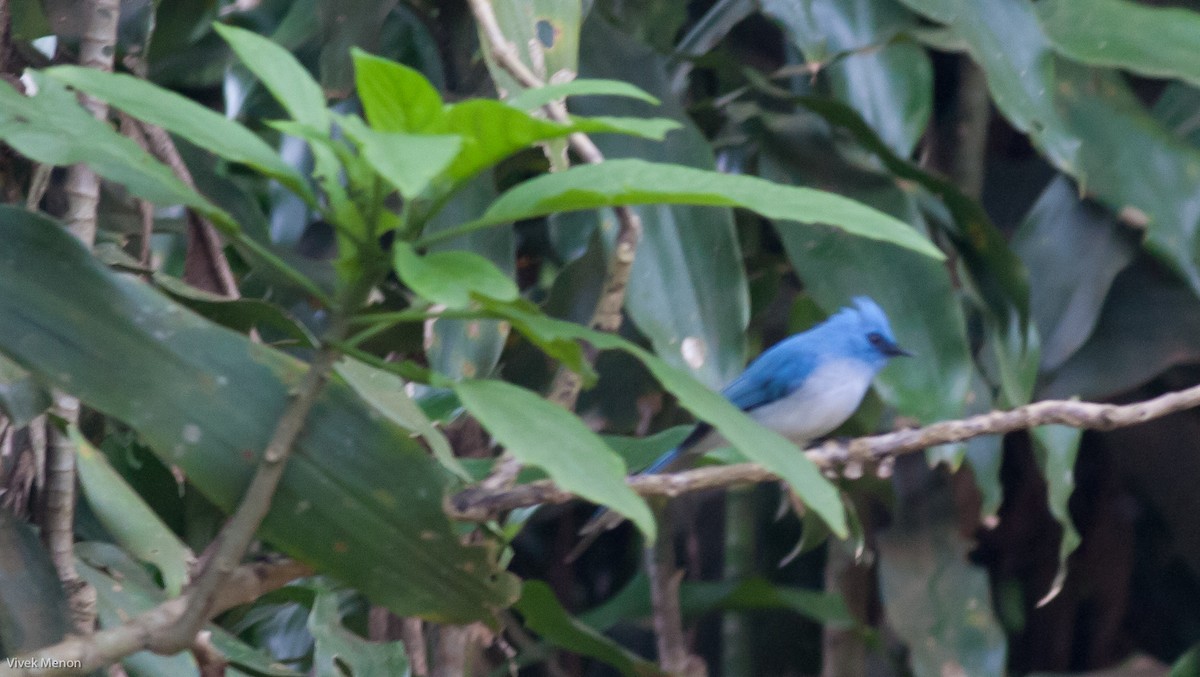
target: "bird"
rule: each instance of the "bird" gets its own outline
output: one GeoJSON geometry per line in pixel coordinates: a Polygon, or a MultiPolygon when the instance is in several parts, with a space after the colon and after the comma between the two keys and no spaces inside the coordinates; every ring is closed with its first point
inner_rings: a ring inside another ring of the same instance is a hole
{"type": "MultiPolygon", "coordinates": [[[[721,391],[724,397],[761,424],[779,433],[800,447],[835,430],[857,410],[876,375],[893,357],[913,355],[897,343],[886,315],[876,302],[865,296],[858,296],[823,322],[805,331],[791,336],[766,350],[721,391]]],[[[668,473],[687,467],[708,451],[729,445],[708,423],[700,422],[682,442],[644,470],[642,474],[668,473]]],[[[571,560],[588,547],[595,537],[621,523],[624,519],[614,513],[601,510],[579,531],[585,538],[572,552],[571,560]]]]}

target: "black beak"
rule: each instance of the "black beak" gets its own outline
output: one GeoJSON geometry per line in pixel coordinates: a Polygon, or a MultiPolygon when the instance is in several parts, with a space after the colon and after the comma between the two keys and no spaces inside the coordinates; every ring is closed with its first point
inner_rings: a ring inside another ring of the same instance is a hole
{"type": "Polygon", "coordinates": [[[883,353],[889,357],[898,357],[902,356],[907,357],[914,357],[914,354],[902,348],[893,342],[884,348],[883,353]]]}

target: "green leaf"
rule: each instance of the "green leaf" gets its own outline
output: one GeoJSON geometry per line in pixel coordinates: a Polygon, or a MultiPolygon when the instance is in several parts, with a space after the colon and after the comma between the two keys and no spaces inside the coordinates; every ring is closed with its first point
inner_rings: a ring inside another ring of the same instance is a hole
{"type": "Polygon", "coordinates": [[[109,125],[96,119],[79,105],[74,95],[58,82],[44,76],[34,75],[39,90],[35,96],[23,96],[6,83],[0,84],[0,139],[31,160],[53,165],[86,164],[102,177],[122,185],[135,195],[160,205],[180,204],[197,209],[228,231],[238,229],[230,216],[178,180],[169,168],[153,158],[133,141],[115,132],[109,125]]]}
{"type": "Polygon", "coordinates": [[[47,550],[32,525],[18,519],[8,509],[0,510],[0,645],[6,656],[14,656],[59,642],[72,630],[66,598],[47,550]]]}
{"type": "Polygon", "coordinates": [[[567,97],[578,96],[614,96],[636,99],[654,105],[660,104],[659,99],[633,84],[620,80],[593,78],[578,78],[569,82],[551,84],[535,89],[528,89],[508,98],[505,102],[510,106],[527,111],[534,110],[550,102],[567,97]]]}
{"type": "Polygon", "coordinates": [[[558,601],[549,586],[542,582],[531,580],[523,584],[521,598],[514,607],[522,616],[526,626],[550,644],[577,654],[597,659],[613,667],[626,677],[637,677],[664,674],[654,664],[631,653],[612,640],[571,616],[558,601]]]}
{"type": "Polygon", "coordinates": [[[257,77],[295,121],[324,132],[328,131],[330,124],[330,116],[325,104],[325,97],[319,85],[288,50],[272,41],[251,31],[222,24],[214,24],[214,29],[227,42],[247,68],[257,77]]]}
{"type": "Polygon", "coordinates": [[[926,239],[902,222],[856,202],[824,191],[781,185],[750,176],[730,175],[671,164],[654,163],[635,159],[618,159],[594,165],[575,166],[567,171],[543,175],[523,183],[501,195],[481,218],[460,228],[462,233],[500,223],[531,218],[557,212],[641,204],[685,204],[743,207],[767,217],[834,225],[852,234],[893,243],[939,260],[945,256],[926,239]]]}
{"type": "Polygon", "coordinates": [[[1032,313],[1041,337],[1041,370],[1051,372],[1058,368],[1087,341],[1095,327],[1105,300],[1117,275],[1132,262],[1137,251],[1136,235],[1122,228],[1115,217],[1099,206],[1081,198],[1078,189],[1067,178],[1059,176],[1047,187],[1024,220],[1013,240],[1013,247],[1030,272],[1032,313]]]}
{"type": "MultiPolygon", "coordinates": [[[[509,334],[508,325],[495,319],[439,319],[433,321],[424,348],[430,367],[451,379],[491,376],[497,365],[509,334]]],[[[516,236],[512,227],[508,225],[473,233],[437,244],[430,248],[431,252],[462,250],[473,252],[489,259],[508,279],[516,279],[516,236]]],[[[490,173],[485,172],[468,181],[456,190],[452,199],[427,222],[424,232],[433,233],[452,227],[479,215],[496,196],[494,181],[490,173]]]]}
{"type": "Polygon", "coordinates": [[[1054,372],[1043,379],[1037,391],[1039,399],[1079,397],[1088,400],[1108,399],[1141,385],[1173,366],[1200,362],[1200,308],[1192,289],[1143,257],[1117,276],[1106,299],[1095,328],[1086,342],[1054,372]]]}
{"type": "Polygon", "coordinates": [[[245,164],[258,171],[277,180],[312,204],[315,200],[307,181],[281,159],[275,151],[256,135],[241,125],[183,96],[136,77],[74,66],[58,66],[44,71],[45,75],[109,103],[135,117],[162,128],[230,161],[245,164]]]}
{"type": "Polygon", "coordinates": [[[425,191],[431,181],[441,174],[454,160],[463,146],[463,139],[455,135],[433,135],[379,132],[367,127],[357,116],[338,116],[339,123],[348,136],[354,140],[362,156],[379,175],[400,192],[403,197],[412,198],[425,191]]]}
{"type": "MultiPolygon", "coordinates": [[[[524,0],[514,1],[491,2],[502,35],[515,46],[519,60],[543,81],[547,82],[574,74],[577,70],[581,22],[583,16],[581,0],[524,0]]],[[[503,99],[525,90],[525,86],[511,75],[506,68],[496,63],[491,49],[481,49],[490,74],[503,99]]],[[[481,45],[488,44],[486,37],[481,30],[479,40],[481,45]]]]}
{"type": "Polygon", "coordinates": [[[339,593],[322,585],[317,591],[307,626],[315,642],[313,661],[313,668],[317,677],[343,677],[347,674],[364,676],[383,675],[402,677],[410,674],[409,662],[402,641],[372,642],[343,627],[340,603],[346,593],[339,593]]]}
{"type": "MultiPolygon", "coordinates": [[[[731,209],[698,207],[687,205],[659,205],[634,208],[644,226],[623,304],[638,330],[649,338],[656,353],[672,365],[688,371],[715,390],[734,379],[744,366],[749,309],[746,275],[731,209]]],[[[589,21],[582,37],[581,71],[587,75],[629,81],[661,97],[664,104],[655,112],[679,122],[682,128],[661,143],[628,136],[609,135],[595,138],[597,147],[610,159],[633,157],[712,170],[717,164],[706,138],[692,122],[678,95],[671,91],[664,58],[597,18],[589,21]]],[[[571,228],[586,237],[589,231],[601,232],[611,258],[616,232],[613,215],[606,210],[551,217],[551,227],[561,234],[571,228]],[[581,226],[583,220],[592,222],[589,229],[581,226]]],[[[652,108],[639,100],[609,98],[574,101],[574,111],[591,116],[635,116],[648,113],[652,108]]]]}
{"type": "Polygon", "coordinates": [[[558,486],[592,502],[605,506],[629,518],[650,542],[656,538],[655,519],[648,506],[625,482],[626,468],[619,456],[611,449],[576,416],[526,389],[497,380],[466,380],[455,385],[455,390],[463,404],[510,453],[524,464],[543,468],[558,486]]]}
{"type": "Polygon", "coordinates": [[[398,0],[321,0],[316,7],[316,17],[320,24],[320,52],[318,63],[321,86],[335,98],[344,98],[349,96],[355,81],[352,60],[359,48],[378,51],[380,38],[390,14],[398,4],[398,0]]]}
{"type": "Polygon", "coordinates": [[[622,350],[642,362],[663,387],[677,397],[682,405],[698,418],[711,424],[734,446],[748,458],[780,476],[803,501],[827,523],[835,534],[844,538],[848,533],[845,511],[838,490],[822,476],[816,466],[789,441],[773,431],[760,425],[716,392],[707,388],[685,372],[672,366],[641,348],[617,336],[540,315],[519,304],[504,305],[484,302],[486,307],[512,322],[515,328],[538,342],[551,342],[584,340],[602,350],[622,350]]]}
{"type": "Polygon", "coordinates": [[[76,447],[79,478],[89,505],[102,524],[129,553],[140,560],[154,564],[161,573],[166,591],[173,596],[178,595],[189,577],[189,568],[194,562],[194,555],[109,463],[105,455],[91,445],[74,424],[68,427],[68,435],[76,447]]]}
{"type": "Polygon", "coordinates": [[[406,382],[395,374],[375,368],[353,359],[344,358],[335,365],[336,372],[349,383],[359,395],[378,411],[398,425],[421,436],[429,446],[435,457],[448,469],[464,480],[470,481],[470,477],[454,455],[447,439],[433,423],[417,403],[408,395],[406,382]]]}
{"type": "Polygon", "coordinates": [[[1150,115],[1117,72],[1089,69],[1055,56],[1037,18],[1034,2],[974,2],[966,0],[902,0],[906,5],[936,21],[944,22],[962,39],[985,73],[987,84],[997,107],[1015,128],[1029,135],[1033,143],[1057,169],[1075,178],[1082,188],[1134,224],[1147,227],[1145,247],[1184,277],[1195,292],[1200,294],[1200,250],[1197,246],[1200,198],[1191,187],[1200,172],[1200,150],[1181,141],[1150,115]]]}
{"type": "Polygon", "coordinates": [[[439,93],[421,73],[404,65],[354,49],[353,54],[357,92],[362,102],[365,116],[372,128],[382,132],[400,132],[415,133],[426,132],[442,117],[443,102],[439,93]]]}
{"type": "Polygon", "coordinates": [[[1059,566],[1055,577],[1038,607],[1059,594],[1066,579],[1068,558],[1081,542],[1081,537],[1070,516],[1069,501],[1075,487],[1074,467],[1082,435],[1082,429],[1063,426],[1054,425],[1034,428],[1030,430],[1038,462],[1047,486],[1047,500],[1050,513],[1063,529],[1059,551],[1059,566]]]}
{"type": "Polygon", "coordinates": [[[1068,0],[1047,0],[1034,5],[1042,28],[1055,49],[1074,60],[1093,65],[1126,69],[1147,77],[1178,78],[1200,86],[1200,65],[1194,57],[1200,50],[1200,13],[1188,9],[1151,7],[1123,0],[1096,0],[1082,4],[1068,0]]]}
{"type": "Polygon", "coordinates": [[[305,347],[316,347],[317,339],[308,328],[279,306],[260,299],[243,297],[239,299],[233,299],[196,288],[179,279],[160,273],[155,273],[153,277],[154,284],[173,298],[195,312],[225,327],[244,333],[257,330],[270,332],[271,338],[280,337],[305,347]]]}
{"type": "Polygon", "coordinates": [[[879,589],[888,624],[908,647],[911,672],[916,677],[939,677],[950,673],[984,677],[1003,677],[1006,673],[1006,636],[992,610],[992,595],[987,570],[969,563],[967,555],[973,545],[962,538],[955,520],[956,511],[949,481],[918,459],[901,460],[893,483],[897,494],[892,525],[874,535],[878,549],[879,589]]]}
{"type": "MultiPolygon", "coordinates": [[[[88,405],[131,426],[164,462],[178,468],[205,497],[226,511],[237,502],[290,394],[308,368],[302,362],[201,319],[142,283],[104,268],[54,221],[22,210],[5,207],[0,208],[0,239],[6,243],[0,259],[0,350],[53,386],[77,396],[88,405]]],[[[341,380],[333,379],[318,398],[259,534],[273,545],[354,586],[398,614],[461,621],[483,618],[515,597],[512,578],[498,571],[484,548],[463,546],[441,507],[448,474],[403,429],[380,416],[341,380]]]]}
{"type": "Polygon", "coordinates": [[[10,424],[18,428],[28,425],[32,420],[46,411],[52,403],[49,393],[30,373],[0,353],[0,407],[10,424]]]}
{"type": "Polygon", "coordinates": [[[447,107],[443,118],[426,130],[433,133],[451,133],[463,136],[466,140],[463,150],[450,168],[448,175],[454,181],[464,180],[507,157],[540,141],[562,138],[576,132],[591,133],[623,133],[659,139],[679,125],[672,121],[656,119],[604,119],[572,118],[570,125],[540,119],[522,111],[494,100],[474,99],[447,107]]]}
{"type": "Polygon", "coordinates": [[[1200,645],[1193,647],[1187,651],[1172,664],[1168,677],[1200,677],[1200,645]]]}
{"type": "Polygon", "coordinates": [[[395,268],[401,280],[412,290],[427,300],[455,309],[469,306],[474,295],[505,301],[512,301],[518,298],[519,292],[515,282],[501,271],[489,260],[475,253],[466,251],[450,251],[436,252],[421,256],[406,242],[397,242],[394,246],[395,268]]]}
{"type": "Polygon", "coordinates": [[[820,66],[821,75],[829,79],[834,95],[857,110],[892,150],[901,156],[908,157],[924,133],[932,111],[933,72],[929,56],[921,46],[908,42],[890,42],[896,34],[917,25],[916,17],[897,3],[875,0],[803,1],[767,0],[762,3],[762,12],[780,22],[791,41],[803,53],[807,64],[820,66]]]}

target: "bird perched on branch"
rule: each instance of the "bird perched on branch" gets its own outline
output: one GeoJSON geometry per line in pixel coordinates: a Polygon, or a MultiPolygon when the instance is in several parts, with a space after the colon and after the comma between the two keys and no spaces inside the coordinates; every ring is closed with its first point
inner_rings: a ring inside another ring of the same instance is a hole
{"type": "MultiPolygon", "coordinates": [[[[781,341],[764,352],[721,392],[725,397],[760,423],[786,437],[801,447],[837,428],[856,411],[876,375],[893,357],[911,355],[897,344],[885,313],[872,299],[861,296],[853,299],[853,306],[843,308],[819,325],[781,341]]],[[[644,473],[667,473],[687,467],[706,452],[729,444],[708,423],[699,423],[685,441],[658,459],[644,473]]],[[[587,548],[597,535],[620,524],[623,518],[613,512],[601,511],[579,532],[586,537],[572,552],[570,560],[587,548]]]]}

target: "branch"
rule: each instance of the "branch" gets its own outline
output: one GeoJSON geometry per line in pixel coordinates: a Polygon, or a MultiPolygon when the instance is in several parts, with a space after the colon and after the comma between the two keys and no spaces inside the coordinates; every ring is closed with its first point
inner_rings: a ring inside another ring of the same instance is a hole
{"type": "MultiPolygon", "coordinates": [[[[79,61],[81,65],[110,73],[113,68],[113,56],[115,52],[120,5],[119,0],[91,0],[82,5],[82,10],[86,15],[80,46],[79,61]]],[[[65,220],[69,231],[90,248],[95,241],[96,231],[96,211],[99,201],[100,182],[98,176],[83,163],[71,166],[64,186],[69,198],[69,205],[65,220]]],[[[95,118],[103,121],[107,118],[108,108],[107,103],[84,93],[79,99],[95,118]]]]}
{"type": "MultiPolygon", "coordinates": [[[[1131,426],[1200,406],[1199,386],[1171,392],[1146,401],[1122,405],[1083,402],[1072,400],[1046,400],[1007,411],[997,411],[964,419],[940,422],[921,428],[908,429],[841,442],[831,441],[805,450],[806,456],[828,472],[840,468],[861,470],[865,466],[877,466],[885,474],[894,456],[989,434],[1002,434],[1044,425],[1063,425],[1080,429],[1107,430],[1131,426]]],[[[628,479],[631,488],[643,497],[657,496],[674,497],[691,492],[779,480],[775,475],[753,462],[725,466],[709,466],[677,473],[633,476],[628,479]]],[[[562,504],[575,499],[574,495],[559,488],[547,479],[503,490],[487,491],[478,486],[464,491],[452,498],[449,511],[452,518],[468,521],[487,521],[504,512],[540,504],[562,504]]]]}
{"type": "MultiPolygon", "coordinates": [[[[119,626],[97,632],[86,638],[74,638],[0,664],[0,677],[34,676],[45,677],[55,675],[85,674],[135,652],[149,648],[157,631],[176,621],[182,616],[189,598],[185,595],[169,600],[119,626]],[[55,664],[64,666],[78,660],[83,667],[50,669],[18,668],[20,664],[46,665],[55,664]]],[[[248,603],[296,578],[312,574],[311,568],[290,559],[277,563],[258,563],[243,565],[232,572],[226,585],[216,599],[211,611],[214,616],[233,607],[248,603]]]]}
{"type": "MultiPolygon", "coordinates": [[[[600,298],[593,312],[590,325],[605,332],[615,332],[620,328],[625,294],[642,231],[642,223],[637,213],[628,206],[613,207],[619,227],[600,298]]],[[[490,0],[469,0],[471,8],[497,63],[527,88],[540,88],[547,84],[521,60],[516,46],[505,37],[499,25],[490,0]]],[[[582,379],[575,371],[560,367],[550,387],[548,399],[569,410],[574,410],[582,385],[582,379]]],[[[520,469],[520,463],[507,454],[481,486],[489,490],[499,491],[512,486],[520,469]]],[[[568,138],[569,144],[586,163],[597,164],[604,162],[604,155],[585,133],[573,133],[568,138]]],[[[570,121],[564,101],[553,101],[542,108],[550,120],[567,125],[570,121]]],[[[588,354],[587,361],[593,364],[595,356],[588,354]]]]}

